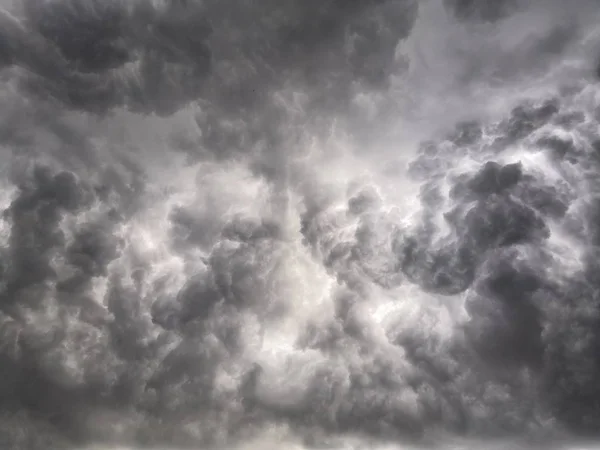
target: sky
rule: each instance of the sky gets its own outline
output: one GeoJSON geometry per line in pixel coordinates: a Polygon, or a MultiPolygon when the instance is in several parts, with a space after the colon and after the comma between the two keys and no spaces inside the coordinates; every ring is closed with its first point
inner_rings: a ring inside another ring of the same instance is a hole
{"type": "Polygon", "coordinates": [[[592,449],[600,439],[600,125],[600,4],[589,0],[0,0],[0,448],[73,450],[434,449],[592,449]]]}

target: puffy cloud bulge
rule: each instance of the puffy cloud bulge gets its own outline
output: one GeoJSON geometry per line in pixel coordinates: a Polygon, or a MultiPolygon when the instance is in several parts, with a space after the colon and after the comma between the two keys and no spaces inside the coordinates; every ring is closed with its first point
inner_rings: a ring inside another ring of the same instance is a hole
{"type": "Polygon", "coordinates": [[[1,3],[0,26],[0,159],[0,448],[116,448],[387,448],[519,445],[536,448],[595,438],[600,425],[599,293],[600,97],[595,71],[600,7],[589,1],[549,1],[277,0],[224,2],[215,0],[26,0],[1,3]]]}

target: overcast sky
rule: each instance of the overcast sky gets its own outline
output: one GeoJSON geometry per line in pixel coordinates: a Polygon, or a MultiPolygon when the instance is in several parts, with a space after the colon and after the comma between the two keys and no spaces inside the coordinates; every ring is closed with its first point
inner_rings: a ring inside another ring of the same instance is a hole
{"type": "Polygon", "coordinates": [[[571,448],[600,438],[600,181],[600,3],[589,0],[4,0],[0,2],[0,447],[4,449],[241,449],[571,448]]]}

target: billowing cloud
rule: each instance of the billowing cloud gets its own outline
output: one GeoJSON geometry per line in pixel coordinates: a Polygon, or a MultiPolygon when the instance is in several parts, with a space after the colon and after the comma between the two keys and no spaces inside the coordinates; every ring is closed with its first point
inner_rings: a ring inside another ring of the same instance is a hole
{"type": "Polygon", "coordinates": [[[407,446],[557,446],[596,437],[599,428],[598,291],[599,156],[596,4],[586,1],[414,1],[410,0],[221,2],[188,0],[116,1],[24,0],[3,8],[0,16],[1,114],[0,129],[0,445],[4,448],[89,448],[94,445],[140,448],[403,448],[407,446]]]}

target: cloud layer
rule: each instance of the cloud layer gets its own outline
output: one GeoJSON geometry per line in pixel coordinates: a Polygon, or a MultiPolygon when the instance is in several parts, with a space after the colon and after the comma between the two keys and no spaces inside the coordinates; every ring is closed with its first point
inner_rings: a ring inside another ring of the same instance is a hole
{"type": "Polygon", "coordinates": [[[595,70],[598,7],[591,2],[477,1],[418,2],[412,0],[223,2],[186,0],[120,1],[22,0],[0,14],[1,113],[0,128],[0,443],[2,448],[79,448],[97,444],[142,447],[226,448],[274,444],[296,448],[391,445],[443,445],[462,440],[487,443],[525,439],[528,444],[595,438],[600,425],[598,276],[600,168],[599,93],[595,70]]]}

